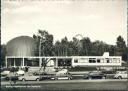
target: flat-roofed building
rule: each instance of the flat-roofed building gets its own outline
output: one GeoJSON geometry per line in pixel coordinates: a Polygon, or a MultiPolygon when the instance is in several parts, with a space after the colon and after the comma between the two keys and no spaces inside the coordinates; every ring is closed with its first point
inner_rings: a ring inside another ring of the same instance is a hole
{"type": "Polygon", "coordinates": [[[104,53],[103,56],[51,56],[47,57],[43,56],[35,56],[35,49],[36,47],[34,39],[30,37],[26,36],[19,36],[21,37],[17,37],[11,40],[7,43],[7,50],[6,63],[6,67],[24,67],[28,66],[32,68],[39,68],[47,63],[46,66],[49,67],[55,68],[64,67],[75,67],[80,66],[78,67],[95,66],[121,66],[122,62],[122,60],[121,56],[109,56],[109,53],[107,52],[104,53]]]}

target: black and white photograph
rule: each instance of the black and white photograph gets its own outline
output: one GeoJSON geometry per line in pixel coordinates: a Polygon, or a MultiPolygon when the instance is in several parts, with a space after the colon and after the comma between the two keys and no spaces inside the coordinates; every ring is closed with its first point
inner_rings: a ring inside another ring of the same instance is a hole
{"type": "Polygon", "coordinates": [[[128,15],[128,0],[1,0],[1,58],[0,62],[1,82],[1,91],[128,91],[128,15]]]}

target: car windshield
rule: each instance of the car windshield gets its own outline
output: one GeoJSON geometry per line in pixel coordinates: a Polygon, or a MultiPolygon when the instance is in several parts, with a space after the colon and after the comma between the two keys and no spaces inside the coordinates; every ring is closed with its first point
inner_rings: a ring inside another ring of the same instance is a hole
{"type": "Polygon", "coordinates": [[[116,74],[122,74],[127,73],[127,71],[117,71],[116,74]]]}
{"type": "Polygon", "coordinates": [[[115,71],[102,71],[102,73],[109,74],[115,74],[115,71]]]}
{"type": "Polygon", "coordinates": [[[92,71],[94,72],[89,72],[89,74],[100,74],[100,72],[98,71],[92,71]]]}

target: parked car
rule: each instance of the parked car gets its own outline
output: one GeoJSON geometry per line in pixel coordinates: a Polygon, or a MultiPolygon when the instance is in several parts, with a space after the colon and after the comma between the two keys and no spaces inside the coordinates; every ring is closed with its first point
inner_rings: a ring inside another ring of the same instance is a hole
{"type": "Polygon", "coordinates": [[[1,76],[1,81],[5,81],[6,80],[6,76],[1,76]]]}
{"type": "Polygon", "coordinates": [[[1,76],[6,76],[11,72],[6,70],[1,72],[1,76]]]}
{"type": "Polygon", "coordinates": [[[67,69],[62,69],[55,74],[57,75],[63,75],[69,72],[68,71],[67,69]]]}
{"type": "Polygon", "coordinates": [[[26,73],[22,70],[18,70],[16,73],[20,76],[20,75],[24,75],[26,73]]]}
{"type": "Polygon", "coordinates": [[[119,79],[124,79],[128,78],[128,74],[127,71],[120,71],[115,74],[114,78],[119,79]]]}
{"type": "Polygon", "coordinates": [[[35,81],[33,80],[38,81],[40,80],[40,76],[39,75],[35,75],[30,73],[27,73],[22,76],[17,77],[20,79],[18,80],[25,81],[35,81]]]}
{"type": "Polygon", "coordinates": [[[45,75],[40,75],[40,80],[49,80],[53,78],[55,76],[53,75],[47,74],[45,75]]]}
{"type": "Polygon", "coordinates": [[[57,74],[53,77],[50,79],[57,80],[72,80],[72,75],[70,73],[67,73],[63,74],[57,74]]]}
{"type": "Polygon", "coordinates": [[[106,79],[106,75],[101,72],[97,71],[94,71],[84,74],[84,79],[106,79]]]}
{"type": "Polygon", "coordinates": [[[10,72],[5,78],[5,80],[18,80],[18,74],[16,73],[10,72]]]}
{"type": "Polygon", "coordinates": [[[101,72],[104,74],[105,74],[107,79],[113,79],[116,73],[116,71],[110,70],[106,70],[101,72]]]}

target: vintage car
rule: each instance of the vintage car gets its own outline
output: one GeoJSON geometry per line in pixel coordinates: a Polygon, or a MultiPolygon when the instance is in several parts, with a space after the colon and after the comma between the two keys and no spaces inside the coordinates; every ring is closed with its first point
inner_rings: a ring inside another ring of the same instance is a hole
{"type": "Polygon", "coordinates": [[[18,80],[18,76],[19,77],[17,73],[13,72],[10,72],[6,77],[5,75],[5,80],[18,80]]]}
{"type": "Polygon", "coordinates": [[[84,74],[84,79],[106,79],[106,75],[99,71],[94,71],[84,74]]]}
{"type": "Polygon", "coordinates": [[[16,73],[20,76],[20,75],[24,75],[26,73],[22,70],[18,70],[16,73]]]}
{"type": "Polygon", "coordinates": [[[128,72],[126,71],[120,71],[115,74],[114,78],[119,79],[127,79],[128,77],[128,72]]]}
{"type": "Polygon", "coordinates": [[[51,78],[54,80],[72,80],[73,77],[72,76],[70,73],[66,73],[64,74],[57,74],[53,77],[51,78]]]}
{"type": "Polygon", "coordinates": [[[11,72],[6,70],[1,72],[1,76],[6,76],[11,72]]]}
{"type": "Polygon", "coordinates": [[[39,75],[35,75],[31,73],[27,73],[22,76],[18,77],[19,80],[24,81],[40,81],[40,76],[39,75]]]}
{"type": "Polygon", "coordinates": [[[116,73],[116,71],[110,70],[106,70],[101,72],[106,75],[106,79],[113,79],[116,73]]]}

